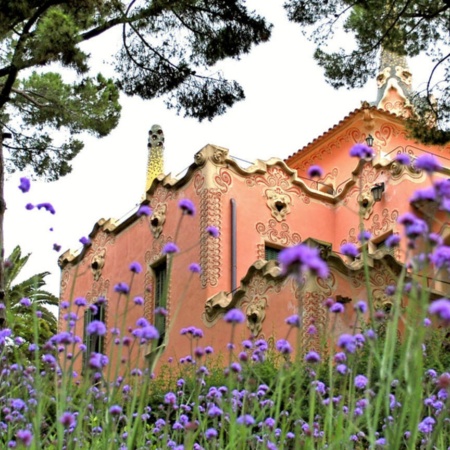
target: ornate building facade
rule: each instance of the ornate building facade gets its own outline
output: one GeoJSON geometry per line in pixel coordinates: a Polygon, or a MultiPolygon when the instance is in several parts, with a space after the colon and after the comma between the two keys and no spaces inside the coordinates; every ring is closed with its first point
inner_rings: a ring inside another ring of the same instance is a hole
{"type": "MultiPolygon", "coordinates": [[[[164,138],[160,127],[152,127],[149,143],[150,150],[146,195],[142,205],[151,207],[151,216],[140,215],[138,210],[120,223],[110,219],[97,221],[90,235],[90,242],[78,253],[67,251],[60,257],[61,277],[61,297],[79,317],[73,330],[88,344],[88,351],[101,351],[108,354],[114,345],[114,335],[107,333],[104,342],[89,342],[84,328],[95,316],[88,310],[83,317],[70,298],[84,297],[89,304],[97,304],[96,317],[105,321],[108,329],[124,327],[130,331],[142,315],[159,329],[161,337],[156,347],[132,348],[126,358],[132,364],[143,366],[159,351],[163,351],[161,362],[189,355],[191,342],[179,333],[181,329],[196,326],[204,331],[203,344],[213,346],[216,352],[225,351],[229,338],[229,326],[222,319],[228,310],[239,307],[247,319],[237,330],[240,338],[264,338],[272,342],[286,336],[288,329],[284,319],[299,312],[302,320],[301,340],[291,336],[293,346],[311,349],[323,346],[322,336],[352,331],[355,322],[354,303],[368,297],[362,259],[343,256],[339,251],[344,242],[359,245],[358,234],[362,228],[370,232],[371,238],[367,244],[370,282],[370,293],[375,309],[390,309],[390,300],[385,292],[386,286],[395,285],[401,270],[405,249],[400,247],[394,251],[384,245],[387,237],[403,232],[397,221],[400,214],[410,210],[426,218],[433,217],[429,225],[445,239],[450,239],[450,232],[441,211],[430,211],[430,204],[409,203],[414,191],[431,183],[427,174],[414,168],[414,159],[426,153],[434,154],[444,167],[435,177],[448,178],[450,171],[445,167],[450,147],[426,147],[408,138],[403,119],[412,113],[405,93],[411,79],[406,64],[385,54],[377,81],[379,90],[377,104],[365,103],[315,140],[284,160],[275,158],[243,168],[221,147],[208,145],[195,154],[193,163],[182,178],[174,179],[161,174],[164,138]],[[329,278],[309,277],[300,288],[293,279],[282,275],[275,258],[279,250],[302,242],[317,248],[330,269],[329,278]],[[349,156],[349,151],[355,144],[369,142],[376,157],[365,162],[349,156]],[[328,298],[344,304],[345,310],[330,327],[328,314],[323,302],[328,298]],[[196,209],[196,215],[182,215],[178,203],[183,199],[191,199],[196,209]],[[309,179],[308,170],[311,165],[320,165],[324,172],[320,178],[309,179]],[[165,244],[175,242],[181,251],[173,256],[164,253],[165,244]],[[144,268],[141,274],[131,274],[129,264],[135,260],[144,268]],[[122,281],[130,286],[129,301],[116,285],[122,281]],[[408,154],[411,165],[401,165],[395,160],[398,154],[408,154]],[[201,274],[189,272],[188,266],[194,262],[201,264],[201,274]],[[210,226],[217,228],[220,236],[214,237],[206,229],[210,226]],[[320,332],[311,336],[306,330],[313,324],[320,332]],[[159,315],[162,307],[168,315],[159,315]],[[138,305],[131,300],[139,296],[138,305]]],[[[430,286],[437,291],[445,291],[447,283],[430,278],[430,286]]],[[[59,326],[66,326],[62,318],[59,326]]]]}

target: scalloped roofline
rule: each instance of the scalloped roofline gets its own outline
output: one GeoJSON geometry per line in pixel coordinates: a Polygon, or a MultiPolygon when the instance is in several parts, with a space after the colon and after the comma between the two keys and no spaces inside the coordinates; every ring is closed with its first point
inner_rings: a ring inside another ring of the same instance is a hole
{"type": "MultiPolygon", "coordinates": [[[[134,211],[130,213],[121,221],[112,218],[106,219],[102,218],[96,222],[88,236],[92,243],[99,232],[118,234],[139,219],[137,212],[141,206],[149,204],[152,196],[158,187],[162,186],[167,189],[174,190],[179,189],[190,182],[193,178],[195,173],[207,164],[225,167],[232,170],[237,175],[244,177],[257,174],[262,175],[266,174],[271,167],[278,166],[287,174],[291,183],[299,188],[310,197],[333,205],[339,203],[349,190],[357,181],[359,175],[365,163],[360,160],[352,173],[350,178],[338,194],[329,194],[307,186],[306,181],[315,181],[299,177],[297,171],[291,168],[284,160],[274,157],[265,161],[258,159],[253,164],[246,168],[241,167],[236,160],[229,156],[227,148],[208,144],[194,155],[194,161],[188,168],[184,175],[179,179],[172,177],[170,173],[166,175],[160,175],[154,179],[146,194],[146,199],[134,208],[134,211]]],[[[83,259],[91,244],[90,243],[77,250],[70,249],[61,254],[58,260],[58,265],[62,268],[70,263],[75,264],[83,259]]],[[[378,168],[390,166],[392,161],[379,160],[371,163],[378,168]]]]}
{"type": "Polygon", "coordinates": [[[404,125],[405,119],[398,115],[377,107],[375,105],[371,105],[367,102],[362,102],[362,106],[350,112],[342,119],[334,125],[301,148],[283,160],[288,163],[288,161],[296,157],[301,153],[304,154],[317,145],[322,141],[325,141],[339,129],[351,123],[354,118],[360,114],[365,114],[368,112],[375,112],[386,118],[394,121],[401,125],[404,125]]]}

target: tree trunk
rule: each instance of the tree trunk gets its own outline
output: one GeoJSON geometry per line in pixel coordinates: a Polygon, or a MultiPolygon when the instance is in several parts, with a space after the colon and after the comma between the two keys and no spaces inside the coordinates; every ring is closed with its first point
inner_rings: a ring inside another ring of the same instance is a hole
{"type": "Polygon", "coordinates": [[[6,321],[5,286],[4,267],[4,233],[3,228],[6,205],[4,197],[4,169],[3,146],[3,139],[10,137],[9,133],[4,133],[0,128],[0,303],[4,303],[5,307],[0,309],[0,329],[5,328],[7,324],[6,321]]]}

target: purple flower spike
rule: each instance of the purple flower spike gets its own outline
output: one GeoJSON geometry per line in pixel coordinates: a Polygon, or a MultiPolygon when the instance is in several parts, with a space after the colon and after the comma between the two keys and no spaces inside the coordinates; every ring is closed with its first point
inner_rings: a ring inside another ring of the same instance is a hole
{"type": "Polygon", "coordinates": [[[420,156],[416,159],[414,164],[417,169],[421,169],[428,173],[432,173],[436,171],[441,169],[442,167],[441,165],[435,156],[430,154],[425,154],[420,156]]]}
{"type": "Polygon", "coordinates": [[[169,254],[178,253],[179,251],[179,249],[175,243],[169,242],[164,246],[164,247],[162,251],[163,254],[169,254]]]}
{"type": "Polygon", "coordinates": [[[245,315],[244,314],[241,310],[237,309],[233,309],[229,311],[228,311],[224,318],[224,320],[228,323],[243,323],[245,319],[245,315]]]}
{"type": "Polygon", "coordinates": [[[355,381],[355,387],[358,389],[363,389],[367,386],[368,380],[364,375],[357,375],[355,378],[354,383],[355,381]]]}
{"type": "Polygon", "coordinates": [[[283,339],[281,339],[277,341],[276,346],[277,351],[278,351],[283,354],[289,354],[292,352],[292,348],[290,344],[287,340],[283,339]]]}
{"type": "Polygon", "coordinates": [[[65,428],[69,428],[76,425],[76,418],[74,414],[69,412],[64,412],[66,413],[63,413],[60,419],[60,421],[65,428]]]}
{"type": "Polygon", "coordinates": [[[137,274],[141,273],[142,269],[141,265],[137,262],[132,262],[129,267],[130,271],[136,274],[137,274]]]}
{"type": "Polygon", "coordinates": [[[83,236],[79,241],[81,244],[86,246],[91,244],[91,240],[87,237],[85,237],[83,236]]]}
{"type": "Polygon", "coordinates": [[[28,298],[22,298],[19,303],[23,306],[26,307],[30,307],[31,305],[31,300],[28,298]]]}
{"type": "Polygon", "coordinates": [[[30,181],[27,177],[23,177],[21,178],[20,179],[20,183],[18,187],[23,193],[27,193],[30,189],[30,181]]]}
{"type": "Polygon", "coordinates": [[[122,413],[122,407],[118,405],[114,405],[110,407],[109,411],[111,415],[118,415],[122,413]]]}
{"type": "Polygon", "coordinates": [[[352,243],[346,243],[342,245],[340,249],[342,254],[343,254],[346,256],[347,256],[355,258],[359,255],[359,252],[356,246],[352,243]]]}
{"type": "Polygon", "coordinates": [[[145,205],[141,205],[136,214],[138,217],[145,216],[149,216],[152,214],[152,210],[149,206],[145,205]]]}
{"type": "Polygon", "coordinates": [[[350,150],[349,154],[353,157],[357,157],[361,159],[370,160],[374,157],[374,152],[372,148],[364,144],[355,144],[350,150]]]}
{"type": "Polygon", "coordinates": [[[48,202],[44,202],[37,205],[36,206],[39,210],[42,208],[54,215],[56,211],[55,210],[53,206],[49,203],[48,202]]]}
{"type": "Polygon", "coordinates": [[[114,286],[114,291],[121,294],[128,294],[129,292],[129,287],[126,283],[122,282],[121,282],[114,286]]]}
{"type": "Polygon", "coordinates": [[[192,201],[188,199],[181,199],[178,205],[183,212],[183,214],[194,216],[195,214],[195,207],[192,201]]]}
{"type": "Polygon", "coordinates": [[[320,362],[321,359],[319,354],[318,353],[314,351],[309,351],[305,356],[305,362],[310,363],[316,363],[320,362]]]}
{"type": "Polygon", "coordinates": [[[401,241],[400,235],[396,234],[392,234],[386,239],[385,243],[386,247],[391,248],[398,246],[400,243],[400,239],[401,241]]]}
{"type": "Polygon", "coordinates": [[[195,263],[191,263],[189,266],[189,271],[191,271],[193,273],[201,273],[201,268],[199,264],[195,263]]]}
{"type": "Polygon", "coordinates": [[[255,420],[251,415],[247,414],[241,416],[237,419],[237,423],[241,425],[250,426],[254,425],[255,421],[255,420]]]}
{"type": "Polygon", "coordinates": [[[400,153],[396,155],[395,160],[396,161],[400,164],[403,165],[409,165],[411,161],[409,155],[402,153],[400,153]]]}
{"type": "Polygon", "coordinates": [[[283,274],[288,274],[301,275],[303,272],[310,271],[323,278],[327,278],[329,271],[327,264],[320,258],[319,249],[309,247],[303,244],[300,244],[281,251],[278,256],[278,260],[281,265],[283,274]]]}
{"type": "Polygon", "coordinates": [[[215,238],[218,238],[220,233],[218,228],[214,226],[209,226],[205,228],[207,229],[206,230],[209,235],[215,238]]]}
{"type": "Polygon", "coordinates": [[[102,336],[106,334],[106,327],[104,323],[100,321],[96,320],[94,320],[87,326],[86,330],[88,335],[97,335],[102,336]]]}
{"type": "Polygon", "coordinates": [[[441,298],[443,299],[434,300],[436,301],[432,302],[428,309],[428,311],[431,315],[435,315],[437,316],[447,324],[450,324],[450,300],[449,300],[445,298],[441,298]]]}
{"type": "Polygon", "coordinates": [[[321,167],[317,165],[314,165],[310,166],[307,172],[308,177],[311,178],[319,178],[323,176],[323,171],[321,167]]]}
{"type": "Polygon", "coordinates": [[[356,303],[354,308],[356,312],[365,313],[367,310],[367,305],[365,301],[361,300],[356,303]]]}
{"type": "Polygon", "coordinates": [[[286,318],[285,322],[289,325],[295,327],[300,327],[300,319],[299,315],[296,314],[286,318]]]}
{"type": "Polygon", "coordinates": [[[345,309],[344,307],[345,306],[340,303],[334,303],[330,308],[330,312],[337,314],[342,313],[343,313],[345,309]]]}
{"type": "Polygon", "coordinates": [[[16,434],[16,436],[17,440],[21,442],[25,447],[29,447],[31,445],[33,438],[31,431],[27,429],[22,429],[24,430],[18,430],[16,434]]]}

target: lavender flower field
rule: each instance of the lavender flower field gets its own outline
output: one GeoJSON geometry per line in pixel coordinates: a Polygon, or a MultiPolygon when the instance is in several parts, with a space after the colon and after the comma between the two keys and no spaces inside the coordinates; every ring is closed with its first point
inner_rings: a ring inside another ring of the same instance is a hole
{"type": "MultiPolygon", "coordinates": [[[[429,231],[427,222],[409,212],[399,217],[403,235],[392,235],[386,245],[393,247],[406,242],[405,266],[397,285],[387,289],[393,305],[389,312],[375,311],[371,299],[355,301],[354,306],[356,321],[353,334],[341,334],[335,340],[323,335],[321,349],[292,348],[287,338],[302,331],[300,314],[289,316],[274,345],[259,338],[236,341],[235,327],[246,319],[240,309],[230,309],[223,318],[229,325],[229,343],[227,348],[213,348],[204,340],[202,329],[192,326],[179,331],[190,343],[191,352],[180,360],[162,364],[158,377],[153,376],[152,368],[130,367],[127,375],[119,375],[118,368],[110,366],[111,355],[95,353],[86,355],[86,345],[72,331],[75,321],[82,320],[85,308],[92,307],[82,297],[62,302],[61,307],[65,329],[43,344],[39,343],[37,310],[33,302],[23,298],[22,307],[33,309],[34,342],[28,342],[12,332],[13,325],[0,331],[1,370],[0,377],[0,449],[137,449],[439,449],[450,449],[450,360],[448,330],[450,323],[450,299],[443,298],[431,300],[431,293],[421,275],[430,268],[438,272],[450,270],[450,247],[443,244],[439,236],[429,231]],[[74,361],[87,357],[89,370],[85,374],[74,373],[74,361]],[[66,312],[74,305],[77,312],[66,312]],[[408,307],[402,306],[406,296],[408,307]]],[[[128,332],[123,321],[110,330],[100,321],[90,322],[87,332],[99,336],[111,335],[114,352],[128,352],[130,348],[142,348],[158,339],[158,330],[143,317],[128,332]]],[[[279,263],[283,273],[293,277],[300,283],[311,273],[326,277],[329,269],[316,250],[300,244],[280,252],[279,263]]],[[[416,159],[416,167],[429,173],[430,189],[416,192],[416,196],[430,195],[448,212],[450,203],[450,180],[435,180],[432,173],[439,168],[437,161],[428,155],[416,159]]],[[[116,280],[115,295],[131,302],[129,286],[142,270],[138,263],[124,260],[130,271],[130,280],[116,280]]],[[[360,230],[360,248],[347,244],[340,251],[354,257],[361,251],[361,258],[366,259],[368,233],[360,230]]],[[[345,308],[342,304],[329,300],[327,305],[330,328],[345,308]]],[[[371,156],[371,148],[359,145],[352,149],[351,156],[364,159],[371,156]]],[[[196,210],[185,198],[179,205],[181,214],[194,215],[196,210]]],[[[166,245],[165,253],[175,259],[179,250],[175,242],[166,245]]],[[[25,194],[30,188],[29,180],[24,179],[19,187],[25,194]]],[[[194,276],[202,269],[194,262],[189,268],[194,276]]],[[[36,205],[52,213],[51,204],[36,205]]],[[[318,332],[312,324],[306,334],[313,335],[318,332]]],[[[149,215],[148,207],[142,207],[139,213],[149,215]]],[[[217,237],[217,230],[210,226],[211,235],[217,237]]]]}

